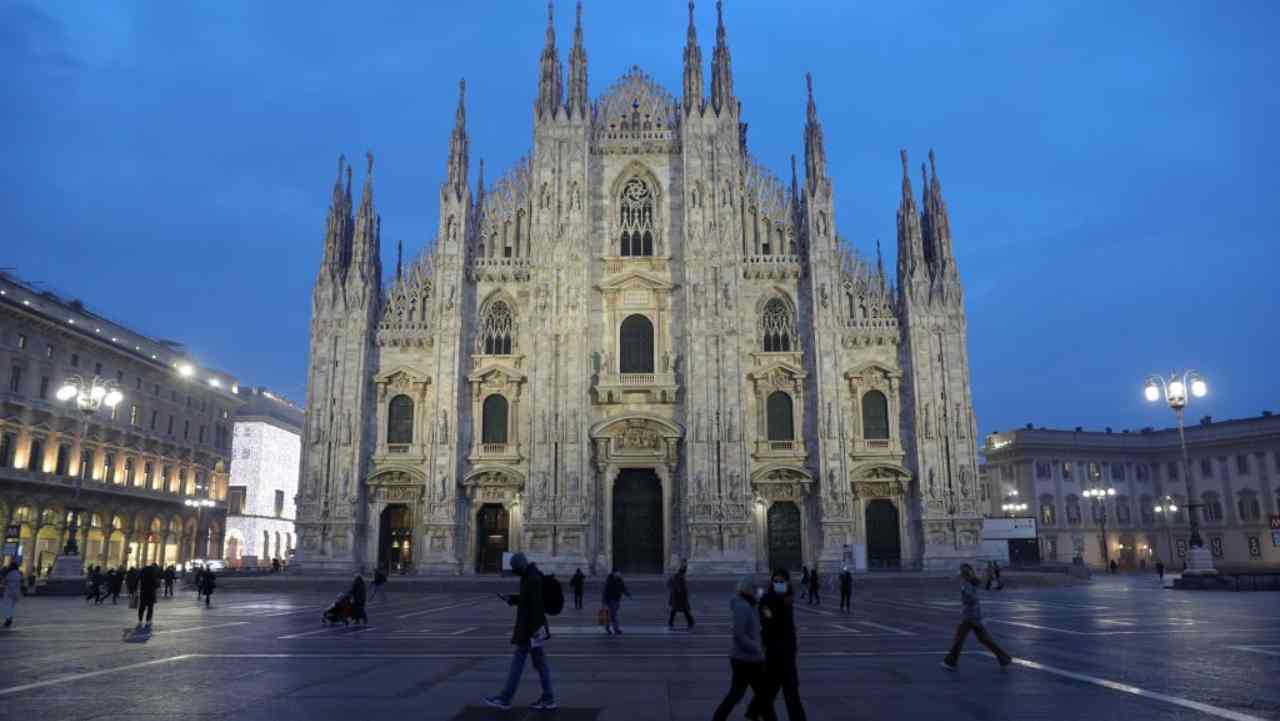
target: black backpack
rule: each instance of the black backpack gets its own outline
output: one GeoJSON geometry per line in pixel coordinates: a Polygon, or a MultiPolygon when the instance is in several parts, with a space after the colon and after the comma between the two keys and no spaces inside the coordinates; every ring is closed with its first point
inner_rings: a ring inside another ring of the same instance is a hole
{"type": "Polygon", "coordinates": [[[563,609],[564,605],[564,596],[562,586],[554,574],[548,574],[543,577],[542,588],[544,608],[544,614],[553,616],[559,615],[563,609]]]}

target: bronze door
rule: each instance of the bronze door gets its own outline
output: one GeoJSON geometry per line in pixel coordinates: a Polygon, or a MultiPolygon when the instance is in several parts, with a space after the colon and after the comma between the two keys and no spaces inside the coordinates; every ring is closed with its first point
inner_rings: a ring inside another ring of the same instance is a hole
{"type": "Polygon", "coordinates": [[[638,573],[659,574],[663,572],[663,512],[661,483],[655,472],[649,469],[623,469],[614,484],[612,508],[613,567],[623,573],[638,573]]]}
{"type": "Polygon", "coordinates": [[[793,501],[775,502],[769,509],[767,517],[768,527],[768,552],[770,572],[780,568],[790,571],[799,571],[803,563],[801,520],[800,510],[793,501]]]}
{"type": "Polygon", "coordinates": [[[883,499],[875,499],[868,502],[865,513],[867,548],[867,562],[869,568],[899,568],[901,561],[899,522],[898,512],[893,502],[883,499]]]}
{"type": "Polygon", "coordinates": [[[498,504],[485,504],[479,511],[477,521],[477,561],[476,570],[480,573],[501,573],[503,554],[508,550],[509,530],[509,515],[505,508],[498,504]]]}
{"type": "Polygon", "coordinates": [[[380,516],[378,565],[388,573],[401,573],[407,571],[412,565],[412,519],[408,507],[402,504],[395,504],[385,507],[380,516]]]}

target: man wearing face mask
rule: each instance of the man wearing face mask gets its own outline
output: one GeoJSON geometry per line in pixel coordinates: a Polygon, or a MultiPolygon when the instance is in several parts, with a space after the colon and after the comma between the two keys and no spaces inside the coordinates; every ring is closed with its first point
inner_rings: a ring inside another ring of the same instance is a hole
{"type": "Polygon", "coordinates": [[[773,717],[773,705],[779,690],[783,692],[788,718],[792,721],[806,721],[806,715],[798,691],[798,673],[796,663],[797,645],[793,606],[794,596],[790,583],[789,573],[780,567],[773,575],[770,588],[760,600],[761,635],[766,657],[764,692],[753,699],[745,715],[752,720],[773,717]]]}

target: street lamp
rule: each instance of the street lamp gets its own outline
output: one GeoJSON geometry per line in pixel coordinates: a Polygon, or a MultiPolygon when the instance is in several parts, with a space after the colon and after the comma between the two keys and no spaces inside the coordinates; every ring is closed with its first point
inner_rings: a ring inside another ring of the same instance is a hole
{"type": "MultiPolygon", "coordinates": [[[[122,400],[124,396],[114,381],[107,380],[95,375],[91,381],[87,381],[79,375],[70,377],[56,392],[56,398],[63,402],[74,401],[84,418],[84,430],[81,436],[82,440],[88,437],[90,417],[104,406],[114,409],[122,400]]],[[[78,546],[77,541],[79,508],[73,507],[69,509],[70,517],[67,541],[63,550],[63,555],[69,557],[78,557],[78,546]]],[[[74,497],[73,504],[77,504],[85,471],[81,470],[74,479],[74,497]]]]}
{"type": "Polygon", "coordinates": [[[1161,515],[1165,520],[1166,529],[1168,538],[1169,550],[1169,558],[1171,563],[1174,557],[1174,551],[1172,539],[1172,518],[1176,518],[1179,508],[1171,496],[1165,495],[1160,504],[1154,506],[1154,512],[1161,515]]]}
{"type": "Polygon", "coordinates": [[[1207,395],[1207,383],[1197,370],[1187,369],[1181,373],[1173,372],[1166,378],[1160,375],[1148,376],[1144,390],[1145,398],[1150,402],[1157,402],[1163,399],[1176,416],[1183,463],[1183,478],[1187,491],[1186,507],[1189,511],[1190,529],[1189,546],[1185,572],[1215,574],[1211,553],[1205,548],[1199,532],[1199,524],[1196,510],[1204,505],[1196,502],[1191,483],[1189,455],[1185,437],[1184,420],[1185,409],[1190,401],[1190,396],[1201,398],[1207,395]]]}
{"type": "Polygon", "coordinates": [[[1084,490],[1081,494],[1092,501],[1095,518],[1099,515],[1097,510],[1101,509],[1100,520],[1104,566],[1109,569],[1110,562],[1106,528],[1107,517],[1106,498],[1115,496],[1116,490],[1111,487],[1097,487],[1084,490]]]}

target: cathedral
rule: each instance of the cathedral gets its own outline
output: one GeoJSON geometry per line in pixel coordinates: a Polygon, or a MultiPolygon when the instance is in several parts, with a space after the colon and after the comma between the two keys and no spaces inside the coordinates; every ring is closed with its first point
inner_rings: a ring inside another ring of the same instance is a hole
{"type": "Polygon", "coordinates": [[[589,92],[581,3],[564,73],[550,12],[539,67],[531,152],[489,185],[482,162],[472,188],[464,93],[461,83],[434,241],[422,255],[383,277],[371,154],[358,203],[353,200],[351,170],[340,157],[313,296],[295,567],[321,572],[383,567],[394,573],[471,574],[500,572],[505,552],[522,551],[548,571],[663,573],[686,561],[693,573],[743,573],[780,567],[946,569],[977,556],[980,532],[975,433],[963,298],[942,190],[931,152],[918,206],[903,150],[895,277],[842,238],[834,213],[834,191],[811,77],[804,123],[802,177],[793,155],[788,185],[751,156],[720,3],[708,77],[690,3],[681,95],[675,96],[635,66],[594,99],[589,92]]]}

